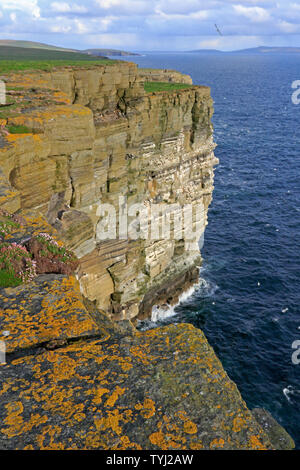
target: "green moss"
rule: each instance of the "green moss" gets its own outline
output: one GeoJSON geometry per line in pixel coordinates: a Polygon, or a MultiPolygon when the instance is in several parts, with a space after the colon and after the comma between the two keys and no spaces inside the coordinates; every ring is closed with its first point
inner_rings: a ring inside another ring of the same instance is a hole
{"type": "Polygon", "coordinates": [[[36,275],[36,267],[31,255],[24,247],[15,243],[0,243],[0,287],[13,287],[32,280],[36,275]]]}
{"type": "Polygon", "coordinates": [[[186,89],[193,87],[195,85],[184,84],[180,83],[162,82],[145,82],[144,84],[144,88],[147,93],[159,92],[164,91],[173,91],[177,90],[186,89]]]}
{"type": "Polygon", "coordinates": [[[0,235],[4,237],[5,236],[15,230],[19,228],[20,228],[20,224],[17,223],[8,216],[0,215],[0,235]]]}
{"type": "Polygon", "coordinates": [[[5,287],[3,288],[12,287],[16,287],[22,284],[22,280],[21,279],[16,277],[15,275],[16,274],[5,269],[0,269],[0,287],[5,287]]]}
{"type": "Polygon", "coordinates": [[[43,245],[44,249],[41,250],[40,255],[47,258],[50,255],[52,255],[59,258],[62,262],[66,263],[68,262],[72,262],[76,260],[76,258],[73,253],[68,250],[64,247],[57,244],[55,240],[51,238],[48,234],[46,239],[44,235],[39,235],[35,238],[43,245]]]}

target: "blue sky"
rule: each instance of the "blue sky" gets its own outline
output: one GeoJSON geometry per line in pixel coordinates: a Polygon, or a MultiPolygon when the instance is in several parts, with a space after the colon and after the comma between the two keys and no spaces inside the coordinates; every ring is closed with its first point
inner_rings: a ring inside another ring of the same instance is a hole
{"type": "Polygon", "coordinates": [[[300,46],[300,0],[135,0],[89,0],[81,1],[17,0],[0,0],[0,37],[4,39],[23,39],[49,43],[61,46],[84,49],[90,47],[105,47],[118,48],[136,51],[157,50],[188,50],[202,48],[231,50],[262,45],[289,46],[300,46]],[[224,35],[219,35],[214,26],[216,22],[224,35]]]}

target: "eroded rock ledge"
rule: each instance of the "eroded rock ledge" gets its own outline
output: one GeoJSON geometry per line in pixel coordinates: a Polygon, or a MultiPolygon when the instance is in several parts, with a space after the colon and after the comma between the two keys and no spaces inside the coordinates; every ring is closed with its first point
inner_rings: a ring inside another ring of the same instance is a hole
{"type": "Polygon", "coordinates": [[[0,291],[0,303],[6,307],[0,313],[0,338],[5,339],[7,347],[7,364],[0,366],[1,383],[0,388],[0,449],[108,449],[112,450],[191,449],[259,449],[287,448],[286,434],[277,426],[277,440],[272,442],[264,429],[260,426],[246,406],[233,382],[229,379],[220,362],[201,331],[189,325],[170,326],[140,333],[128,322],[113,323],[104,311],[99,311],[93,303],[82,298],[75,276],[41,275],[29,284],[0,291]]]}

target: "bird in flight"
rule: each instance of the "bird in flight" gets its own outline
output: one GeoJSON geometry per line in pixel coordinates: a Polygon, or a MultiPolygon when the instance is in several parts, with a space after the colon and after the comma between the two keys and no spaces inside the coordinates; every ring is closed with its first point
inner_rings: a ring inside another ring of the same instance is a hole
{"type": "Polygon", "coordinates": [[[223,36],[223,35],[218,26],[217,25],[216,23],[215,26],[215,27],[218,33],[222,36],[223,36]]]}

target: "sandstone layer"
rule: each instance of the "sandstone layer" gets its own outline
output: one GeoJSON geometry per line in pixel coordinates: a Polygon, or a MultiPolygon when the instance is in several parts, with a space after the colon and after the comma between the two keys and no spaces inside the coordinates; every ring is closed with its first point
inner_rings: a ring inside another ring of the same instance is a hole
{"type": "Polygon", "coordinates": [[[160,69],[140,68],[139,73],[140,77],[145,81],[156,82],[165,82],[176,83],[193,84],[192,78],[189,75],[183,74],[177,71],[165,69],[164,70],[160,69]]]}
{"type": "Polygon", "coordinates": [[[50,72],[15,74],[7,77],[7,87],[15,101],[14,108],[2,122],[7,128],[26,128],[28,133],[3,135],[0,151],[2,202],[8,210],[31,210],[42,213],[57,230],[66,244],[80,259],[79,281],[84,295],[118,319],[149,315],[153,303],[176,302],[180,291],[197,277],[189,275],[201,265],[201,258],[197,242],[203,234],[207,221],[207,212],[213,188],[213,168],[217,163],[214,153],[211,118],[213,110],[209,87],[197,87],[171,92],[145,94],[142,78],[134,64],[128,63],[86,68],[65,68],[50,72]],[[198,230],[196,238],[192,244],[171,220],[170,237],[162,237],[159,231],[152,230],[151,219],[161,223],[165,217],[164,213],[151,214],[148,226],[150,236],[141,238],[126,232],[120,234],[120,216],[126,208],[138,207],[127,222],[129,226],[141,208],[158,207],[174,207],[172,220],[187,204],[193,211],[184,215],[185,225],[193,231],[198,230]],[[113,205],[116,215],[116,232],[103,239],[104,226],[103,221],[105,204],[113,205]],[[146,294],[151,291],[152,303],[146,294]],[[174,285],[174,292],[170,292],[170,285],[174,285]]]}
{"type": "MultiPolygon", "coordinates": [[[[214,147],[211,120],[213,109],[209,88],[193,87],[180,91],[145,94],[142,78],[134,64],[119,63],[108,66],[95,66],[88,68],[62,68],[49,72],[15,74],[5,77],[12,101],[0,120],[0,228],[2,263],[4,250],[32,250],[25,261],[21,255],[15,264],[20,270],[30,256],[43,258],[39,271],[19,286],[0,288],[0,347],[6,346],[6,364],[0,364],[0,449],[107,449],[116,450],[163,449],[258,449],[291,448],[294,442],[263,409],[250,412],[201,331],[189,325],[175,325],[142,333],[137,331],[130,320],[150,313],[154,302],[174,302],[184,287],[196,281],[201,259],[198,245],[185,232],[178,237],[178,225],[171,223],[172,237],[136,238],[130,232],[103,238],[105,230],[103,208],[108,204],[116,210],[116,230],[120,230],[124,208],[137,204],[138,210],[162,203],[176,208],[175,213],[185,204],[198,209],[198,220],[189,212],[186,217],[188,228],[197,230],[197,240],[203,236],[213,188],[214,147]],[[66,265],[61,274],[54,273],[53,266],[58,252],[66,265]],[[73,251],[79,259],[79,268],[76,273],[66,274],[75,263],[64,247],[73,251]],[[53,240],[48,251],[33,243],[42,237],[53,240]]],[[[165,215],[159,213],[151,217],[159,222],[165,215]]]]}

